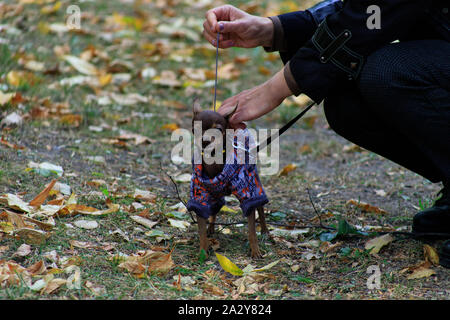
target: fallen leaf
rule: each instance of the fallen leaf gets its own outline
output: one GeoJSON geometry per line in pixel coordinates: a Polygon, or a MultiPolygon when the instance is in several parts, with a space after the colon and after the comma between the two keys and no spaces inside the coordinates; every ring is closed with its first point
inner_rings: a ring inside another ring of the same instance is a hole
{"type": "Polygon", "coordinates": [[[79,72],[86,75],[98,75],[98,71],[96,67],[90,63],[82,59],[72,55],[64,55],[62,59],[66,61],[71,65],[79,72]]]}
{"type": "Polygon", "coordinates": [[[53,279],[49,281],[45,287],[41,290],[41,294],[44,293],[49,294],[54,293],[63,285],[67,283],[67,281],[68,280],[64,279],[56,278],[58,279],[53,279]]]}
{"type": "Polygon", "coordinates": [[[98,227],[98,223],[96,221],[90,220],[78,220],[74,222],[74,225],[80,228],[87,229],[94,229],[98,227]]]}
{"type": "Polygon", "coordinates": [[[0,128],[8,127],[11,128],[17,127],[22,125],[23,121],[23,118],[18,113],[14,112],[5,117],[0,123],[0,128]]]}
{"type": "Polygon", "coordinates": [[[138,277],[142,277],[144,275],[146,268],[140,262],[136,261],[125,261],[118,265],[118,268],[124,269],[131,273],[132,274],[138,277]]]}
{"type": "Polygon", "coordinates": [[[0,195],[0,203],[6,205],[10,208],[16,210],[29,213],[33,210],[29,205],[17,196],[12,194],[8,194],[4,195],[0,195]]]}
{"type": "Polygon", "coordinates": [[[0,93],[0,106],[2,106],[7,103],[11,101],[12,99],[16,94],[15,92],[9,93],[3,93],[1,90],[0,93]]]}
{"type": "Polygon", "coordinates": [[[135,200],[138,200],[146,202],[154,202],[157,196],[153,193],[147,190],[135,189],[135,190],[132,196],[135,200]]]}
{"type": "Polygon", "coordinates": [[[190,223],[186,221],[171,219],[172,218],[168,218],[168,222],[169,222],[171,226],[184,230],[191,225],[190,224],[190,223]]]}
{"type": "Polygon", "coordinates": [[[181,174],[173,178],[177,182],[185,183],[186,182],[190,182],[191,180],[192,175],[187,173],[185,174],[181,174]]]}
{"type": "Polygon", "coordinates": [[[291,164],[286,165],[280,172],[278,175],[279,176],[285,176],[290,172],[296,169],[297,167],[297,165],[291,163],[291,164]]]}
{"type": "Polygon", "coordinates": [[[425,260],[431,262],[433,265],[438,266],[439,264],[439,256],[435,248],[427,244],[424,244],[423,248],[425,260]]]}
{"type": "Polygon", "coordinates": [[[148,255],[142,257],[141,260],[143,264],[148,266],[147,271],[150,273],[166,274],[174,265],[171,254],[172,252],[166,254],[162,252],[155,252],[148,255]]]}
{"type": "Polygon", "coordinates": [[[4,139],[3,135],[0,139],[0,144],[4,145],[10,148],[17,150],[21,150],[25,149],[25,147],[17,145],[18,144],[11,143],[4,139]]]}
{"type": "Polygon", "coordinates": [[[130,217],[131,219],[140,224],[145,226],[150,229],[158,223],[159,222],[152,221],[148,219],[142,217],[138,215],[135,215],[130,217]]]}
{"type": "Polygon", "coordinates": [[[31,246],[26,244],[22,244],[13,255],[13,257],[24,257],[30,254],[31,252],[31,246]]]}
{"type": "Polygon", "coordinates": [[[261,75],[265,75],[267,76],[271,75],[271,73],[270,69],[267,69],[269,68],[263,66],[259,66],[258,69],[259,73],[263,74],[261,75]]]}
{"type": "Polygon", "coordinates": [[[54,179],[45,187],[34,199],[30,201],[29,205],[34,207],[37,208],[41,206],[47,198],[50,192],[57,181],[57,180],[54,179]]]}
{"type": "Polygon", "coordinates": [[[170,124],[165,124],[160,128],[171,131],[174,131],[180,128],[179,127],[176,123],[168,123],[170,124]]]}
{"type": "Polygon", "coordinates": [[[384,210],[378,207],[371,205],[367,203],[352,199],[347,201],[346,205],[348,205],[350,204],[355,206],[362,210],[362,211],[367,212],[382,214],[386,214],[388,213],[384,210]]]}
{"type": "Polygon", "coordinates": [[[38,245],[39,245],[45,242],[45,241],[50,235],[43,231],[30,228],[22,228],[15,230],[14,235],[18,237],[27,243],[38,245]]]}
{"type": "Polygon", "coordinates": [[[91,242],[82,241],[74,240],[70,240],[69,242],[71,246],[85,249],[92,248],[98,247],[97,246],[97,245],[91,242]]]}
{"type": "Polygon", "coordinates": [[[357,145],[354,144],[350,144],[343,147],[342,151],[347,153],[356,152],[361,152],[365,150],[357,145]]]}
{"type": "Polygon", "coordinates": [[[224,270],[229,273],[233,275],[240,276],[242,276],[244,273],[240,268],[236,266],[233,262],[226,257],[217,253],[215,253],[216,256],[219,262],[219,263],[223,269],[224,270]]]}
{"type": "Polygon", "coordinates": [[[27,271],[32,275],[41,275],[47,272],[47,269],[43,260],[41,260],[39,261],[27,268],[27,271]]]}
{"type": "Polygon", "coordinates": [[[217,286],[211,283],[205,283],[205,286],[204,284],[203,289],[204,293],[213,295],[218,296],[222,296],[225,294],[224,290],[223,290],[217,286]]]}
{"type": "Polygon", "coordinates": [[[407,275],[407,279],[418,279],[432,276],[433,275],[437,273],[433,270],[428,268],[419,268],[415,270],[414,269],[413,273],[408,276],[407,275]]]}
{"type": "Polygon", "coordinates": [[[370,250],[370,254],[378,254],[382,247],[383,247],[388,244],[394,240],[394,237],[390,234],[385,234],[385,235],[372,239],[366,242],[365,247],[366,250],[370,250]]]}

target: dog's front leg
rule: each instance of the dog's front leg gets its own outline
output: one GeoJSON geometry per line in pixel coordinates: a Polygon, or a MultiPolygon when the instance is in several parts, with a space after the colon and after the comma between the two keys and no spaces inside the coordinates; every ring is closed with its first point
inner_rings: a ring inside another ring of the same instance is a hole
{"type": "Polygon", "coordinates": [[[248,217],[248,237],[251,250],[251,257],[254,258],[260,258],[263,256],[262,255],[259,249],[257,236],[256,233],[255,211],[256,210],[253,210],[251,214],[248,217]]]}
{"type": "Polygon", "coordinates": [[[269,234],[269,230],[268,230],[265,218],[264,208],[262,206],[257,208],[258,212],[261,229],[261,233],[264,234],[268,235],[269,234]]]}
{"type": "Polygon", "coordinates": [[[208,248],[209,242],[207,236],[206,219],[203,218],[199,216],[197,216],[198,227],[200,243],[200,251],[203,249],[205,252],[207,256],[208,254],[208,248]]]}

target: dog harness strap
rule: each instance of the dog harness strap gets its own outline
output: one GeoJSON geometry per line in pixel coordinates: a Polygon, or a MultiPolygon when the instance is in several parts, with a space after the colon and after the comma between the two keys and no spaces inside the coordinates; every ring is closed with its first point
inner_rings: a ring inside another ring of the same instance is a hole
{"type": "Polygon", "coordinates": [[[256,146],[257,153],[261,150],[268,146],[273,140],[275,140],[289,128],[295,123],[302,117],[303,117],[305,113],[315,105],[315,102],[310,103],[305,109],[292,119],[279,130],[276,134],[269,136],[269,138],[265,141],[256,146]]]}

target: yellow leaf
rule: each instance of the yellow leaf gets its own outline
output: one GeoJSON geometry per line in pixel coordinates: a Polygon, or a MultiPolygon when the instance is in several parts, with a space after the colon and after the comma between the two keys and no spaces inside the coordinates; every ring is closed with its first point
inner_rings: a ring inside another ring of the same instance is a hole
{"type": "Polygon", "coordinates": [[[100,85],[101,86],[105,86],[109,84],[111,82],[112,78],[112,74],[108,73],[107,74],[103,74],[98,77],[98,78],[100,85]]]}
{"type": "Polygon", "coordinates": [[[34,83],[36,79],[32,73],[24,71],[20,71],[12,70],[7,74],[6,78],[9,84],[16,87],[28,83],[34,83]]]}
{"type": "Polygon", "coordinates": [[[237,213],[237,210],[235,210],[227,206],[223,206],[220,211],[222,212],[229,213],[237,213]]]}
{"type": "Polygon", "coordinates": [[[53,5],[43,6],[45,7],[41,8],[41,13],[44,14],[51,14],[57,12],[60,8],[62,4],[60,0],[53,5]]]}
{"type": "Polygon", "coordinates": [[[385,234],[385,235],[372,239],[366,242],[365,247],[366,251],[370,249],[370,254],[376,254],[380,251],[382,247],[388,244],[394,240],[394,238],[389,234],[385,234]]]}
{"type": "Polygon", "coordinates": [[[171,130],[169,131],[174,131],[180,128],[179,127],[176,123],[168,123],[170,124],[166,124],[161,127],[162,129],[171,130]]]}
{"type": "Polygon", "coordinates": [[[11,101],[12,99],[16,94],[15,92],[9,93],[3,93],[1,90],[0,92],[0,106],[1,106],[11,101]]]}
{"type": "Polygon", "coordinates": [[[68,125],[75,127],[79,127],[82,121],[82,117],[81,115],[73,114],[69,114],[65,115],[60,118],[60,122],[63,124],[68,125]]]}
{"type": "Polygon", "coordinates": [[[423,249],[424,251],[425,261],[429,261],[430,262],[434,265],[438,266],[439,264],[439,256],[435,248],[431,247],[430,245],[424,244],[423,249]]]}
{"type": "Polygon", "coordinates": [[[417,268],[412,274],[407,277],[407,279],[418,279],[428,277],[437,273],[433,270],[428,268],[417,268]]]}
{"type": "Polygon", "coordinates": [[[14,226],[11,222],[0,221],[0,231],[2,232],[9,233],[13,231],[14,231],[15,227],[14,226]]]}
{"type": "Polygon", "coordinates": [[[218,260],[222,268],[227,272],[233,275],[240,276],[242,276],[244,272],[231,261],[228,258],[217,253],[215,253],[218,260]]]}
{"type": "Polygon", "coordinates": [[[296,169],[298,167],[294,164],[289,164],[287,165],[280,171],[279,176],[284,176],[288,174],[290,172],[296,169]]]}

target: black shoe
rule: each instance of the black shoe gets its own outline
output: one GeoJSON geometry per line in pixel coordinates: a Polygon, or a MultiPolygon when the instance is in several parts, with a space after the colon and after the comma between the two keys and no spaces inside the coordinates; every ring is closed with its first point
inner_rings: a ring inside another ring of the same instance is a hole
{"type": "Polygon", "coordinates": [[[413,221],[412,229],[413,233],[419,234],[425,237],[427,233],[435,234],[434,237],[445,238],[450,239],[450,185],[446,182],[443,189],[438,193],[442,196],[437,200],[436,200],[433,207],[429,208],[418,213],[414,216],[413,221]],[[436,234],[440,234],[440,236],[436,236],[436,234]]]}
{"type": "Polygon", "coordinates": [[[450,268],[450,240],[444,242],[439,254],[439,262],[442,266],[446,268],[450,268]]]}

